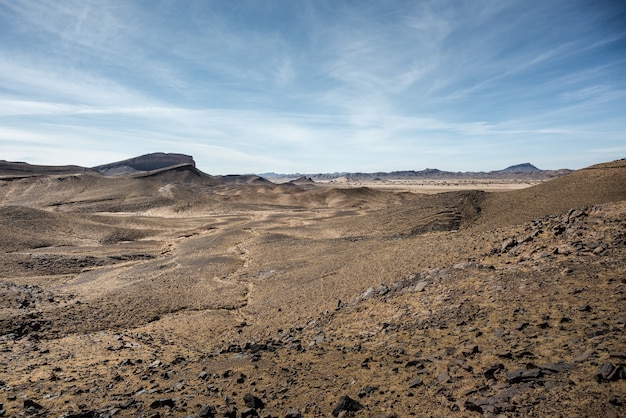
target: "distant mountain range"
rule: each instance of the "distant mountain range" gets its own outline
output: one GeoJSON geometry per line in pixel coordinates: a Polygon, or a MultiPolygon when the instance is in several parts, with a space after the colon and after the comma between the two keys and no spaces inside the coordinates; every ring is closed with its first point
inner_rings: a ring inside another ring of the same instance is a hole
{"type": "Polygon", "coordinates": [[[483,178],[499,178],[526,177],[536,179],[544,179],[557,177],[573,172],[569,169],[549,170],[542,170],[530,163],[524,163],[522,164],[514,165],[501,170],[485,172],[452,172],[429,168],[419,171],[410,170],[406,171],[379,172],[369,173],[353,173],[349,172],[331,173],[307,174],[298,173],[294,174],[264,173],[257,174],[271,181],[287,182],[285,181],[296,181],[301,182],[305,179],[312,181],[330,181],[334,180],[359,181],[411,180],[412,179],[436,179],[483,178]]]}
{"type": "MultiPolygon", "coordinates": [[[[308,184],[315,181],[374,181],[401,180],[478,178],[485,179],[527,178],[541,180],[558,177],[573,172],[569,169],[551,170],[541,170],[529,162],[511,166],[501,170],[485,172],[452,172],[429,168],[419,171],[410,170],[406,171],[378,172],[369,173],[351,172],[307,174],[298,173],[292,174],[283,174],[271,172],[255,175],[233,176],[219,176],[226,181],[233,182],[255,183],[263,179],[280,183],[291,182],[295,184],[308,184]]],[[[182,166],[196,167],[196,163],[191,155],[158,152],[144,155],[125,160],[87,168],[75,165],[69,166],[55,166],[33,165],[22,162],[0,161],[0,175],[6,175],[58,174],[84,172],[96,172],[108,176],[136,174],[173,167],[182,166]]]]}

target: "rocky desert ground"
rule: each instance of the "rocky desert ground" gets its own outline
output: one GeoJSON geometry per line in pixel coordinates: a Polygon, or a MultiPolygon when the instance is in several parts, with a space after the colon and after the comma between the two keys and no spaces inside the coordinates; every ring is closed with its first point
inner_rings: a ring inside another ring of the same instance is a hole
{"type": "Polygon", "coordinates": [[[78,167],[45,168],[0,163],[0,416],[65,417],[406,417],[621,417],[626,411],[626,159],[589,167],[549,180],[496,192],[483,187],[447,187],[426,193],[397,187],[350,187],[306,182],[275,184],[255,176],[209,176],[189,164],[111,176],[78,167]]]}

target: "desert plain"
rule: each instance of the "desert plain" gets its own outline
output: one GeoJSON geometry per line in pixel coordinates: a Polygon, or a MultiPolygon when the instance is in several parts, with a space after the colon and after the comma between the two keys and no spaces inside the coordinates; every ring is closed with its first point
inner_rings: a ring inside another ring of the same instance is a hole
{"type": "Polygon", "coordinates": [[[188,164],[113,176],[80,167],[45,167],[2,163],[0,173],[0,415],[43,417],[310,417],[333,416],[390,417],[528,417],[626,417],[626,160],[616,160],[546,180],[500,180],[333,182],[271,182],[256,176],[211,176],[188,164]]]}

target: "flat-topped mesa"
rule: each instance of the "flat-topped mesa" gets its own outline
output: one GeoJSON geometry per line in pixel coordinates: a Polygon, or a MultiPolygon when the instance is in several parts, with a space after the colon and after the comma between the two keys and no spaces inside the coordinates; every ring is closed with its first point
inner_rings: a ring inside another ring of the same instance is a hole
{"type": "Polygon", "coordinates": [[[97,166],[93,168],[103,174],[108,175],[119,175],[130,174],[143,171],[148,171],[160,169],[183,164],[188,164],[195,167],[195,162],[192,156],[175,153],[164,153],[160,152],[143,155],[126,160],[97,166]]]}

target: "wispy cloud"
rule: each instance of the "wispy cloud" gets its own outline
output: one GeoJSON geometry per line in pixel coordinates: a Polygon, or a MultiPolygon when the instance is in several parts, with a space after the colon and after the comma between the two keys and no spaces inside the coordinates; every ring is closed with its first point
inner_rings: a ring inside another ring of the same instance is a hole
{"type": "Polygon", "coordinates": [[[80,154],[93,165],[105,162],[94,158],[125,157],[157,150],[190,153],[208,172],[387,170],[438,166],[457,170],[502,168],[499,161],[521,158],[531,161],[543,142],[543,154],[579,162],[578,154],[609,157],[609,151],[587,152],[593,150],[621,150],[626,124],[618,111],[626,106],[626,61],[623,57],[624,27],[604,25],[614,11],[563,0],[541,3],[484,1],[358,2],[296,2],[252,1],[240,3],[190,1],[182,4],[167,2],[126,2],[27,0],[16,2],[0,0],[0,150],[1,156],[69,163],[80,154]],[[55,150],[63,148],[72,140],[72,153],[55,150]],[[602,132],[603,142],[599,143],[595,132],[602,132]]]}

